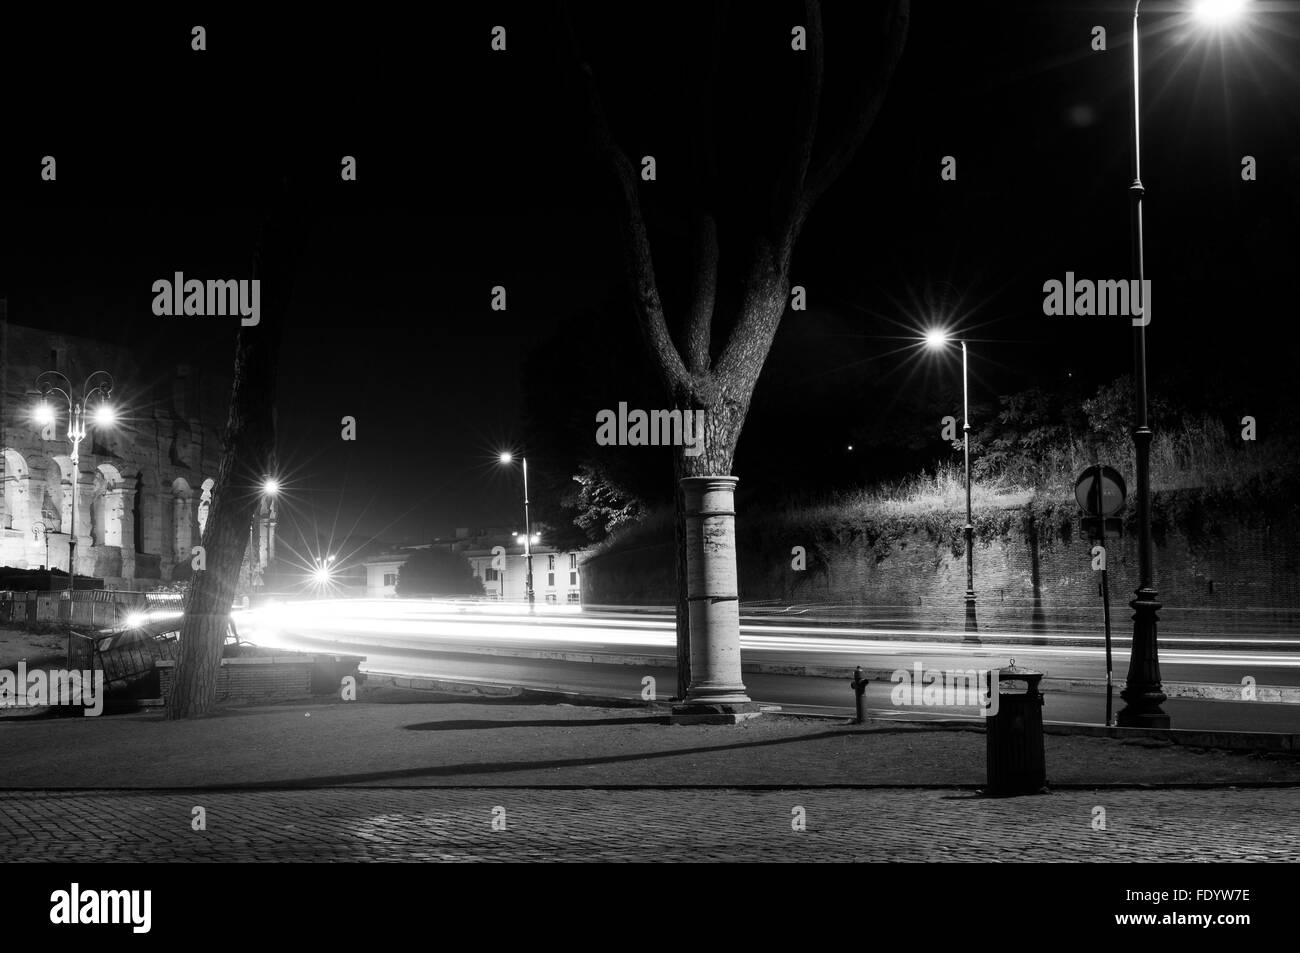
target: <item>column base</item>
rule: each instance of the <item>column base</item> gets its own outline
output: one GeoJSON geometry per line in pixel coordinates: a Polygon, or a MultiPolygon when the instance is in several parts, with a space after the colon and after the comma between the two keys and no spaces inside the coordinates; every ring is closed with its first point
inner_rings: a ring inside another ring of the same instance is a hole
{"type": "Polygon", "coordinates": [[[669,723],[676,725],[698,725],[702,724],[721,725],[734,725],[758,717],[762,713],[758,704],[753,702],[723,703],[706,703],[686,701],[673,706],[669,723]]]}

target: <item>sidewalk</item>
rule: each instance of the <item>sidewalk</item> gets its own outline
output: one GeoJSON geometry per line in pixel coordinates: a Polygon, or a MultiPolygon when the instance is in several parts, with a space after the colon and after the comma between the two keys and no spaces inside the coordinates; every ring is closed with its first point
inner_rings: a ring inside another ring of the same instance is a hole
{"type": "Polygon", "coordinates": [[[1294,820],[1300,758],[1177,747],[1156,741],[1049,735],[1045,740],[1051,795],[989,800],[974,795],[985,779],[985,737],[978,731],[897,725],[855,726],[834,721],[768,716],[737,727],[668,725],[663,710],[539,704],[529,697],[469,698],[380,688],[351,704],[335,700],[227,709],[205,720],[168,723],[157,714],[0,723],[4,794],[0,792],[0,847],[6,859],[200,860],[523,859],[941,860],[1097,860],[1300,859],[1300,835],[1294,820]],[[191,830],[192,808],[207,811],[207,831],[191,830]],[[1093,830],[1096,807],[1106,809],[1107,829],[1093,830]],[[496,807],[504,808],[506,830],[491,827],[496,807]],[[802,806],[807,830],[791,829],[802,806]]]}
{"type": "Polygon", "coordinates": [[[141,862],[196,861],[555,861],[978,862],[1299,861],[1294,789],[1241,791],[1080,791],[1017,799],[981,799],[966,791],[899,789],[694,790],[368,789],[298,791],[0,795],[0,843],[6,861],[141,862]],[[206,830],[192,831],[193,808],[204,808],[206,830]],[[1106,830],[1091,827],[1098,806],[1106,810],[1106,830]],[[806,830],[793,830],[796,808],[802,808],[806,830]]]}

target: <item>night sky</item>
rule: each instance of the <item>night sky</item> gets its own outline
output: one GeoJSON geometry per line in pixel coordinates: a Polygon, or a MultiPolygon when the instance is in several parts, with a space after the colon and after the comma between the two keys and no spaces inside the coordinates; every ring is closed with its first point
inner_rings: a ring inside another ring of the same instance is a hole
{"type": "MultiPolygon", "coordinates": [[[[616,137],[630,155],[655,154],[660,181],[641,186],[669,307],[688,279],[682,215],[695,199],[681,172],[690,147],[682,118],[701,93],[711,13],[706,4],[640,6],[616,15],[607,4],[484,4],[436,11],[431,19],[307,15],[293,23],[205,15],[126,28],[110,19],[2,19],[0,49],[9,76],[0,160],[0,283],[11,321],[132,344],[163,339],[194,361],[228,373],[235,321],[152,316],[150,283],[179,270],[197,277],[247,277],[261,211],[282,175],[310,188],[321,213],[297,281],[280,373],[280,459],[302,523],[397,540],[517,520],[517,487],[494,459],[507,446],[564,475],[565,452],[541,436],[595,414],[652,386],[628,309],[610,176],[588,147],[586,105],[575,72],[575,45],[591,61],[616,137]],[[357,156],[358,181],[339,182],[340,156],[357,156]],[[39,181],[42,155],[58,157],[58,182],[39,181]],[[192,23],[207,26],[208,51],[189,50],[192,23]],[[507,286],[508,311],[489,309],[491,286],[507,286]],[[338,439],[343,414],[358,419],[356,443],[338,439]],[[488,48],[495,24],[508,29],[506,53],[488,48]],[[612,376],[628,387],[587,387],[612,376]]],[[[1130,10],[1116,3],[920,3],[881,115],[850,169],[816,206],[796,252],[790,282],[808,288],[809,311],[786,315],[742,438],[735,471],[744,486],[838,485],[899,474],[929,452],[878,435],[917,406],[959,407],[959,364],[919,353],[911,341],[923,327],[945,321],[971,341],[971,396],[976,409],[1032,384],[1088,392],[1132,368],[1127,321],[1043,316],[1043,282],[1071,271],[1091,279],[1129,277],[1130,10]],[[877,434],[872,459],[845,460],[844,446],[877,434]],[[957,181],[940,181],[942,156],[957,157],[957,181]],[[1107,28],[1107,52],[1090,49],[1093,25],[1107,28]]],[[[1300,247],[1300,9],[1258,2],[1245,25],[1218,34],[1189,30],[1183,4],[1144,4],[1143,171],[1153,315],[1147,341],[1152,380],[1203,381],[1267,423],[1295,403],[1292,274],[1300,247]],[[1241,156],[1257,157],[1258,181],[1241,181],[1241,156]]],[[[787,142],[798,65],[788,43],[800,4],[732,4],[715,95],[721,208],[742,220],[787,142]]],[[[877,54],[876,4],[828,5],[824,125],[833,127],[854,77],[877,54]]],[[[723,232],[723,281],[743,256],[723,232]]]]}

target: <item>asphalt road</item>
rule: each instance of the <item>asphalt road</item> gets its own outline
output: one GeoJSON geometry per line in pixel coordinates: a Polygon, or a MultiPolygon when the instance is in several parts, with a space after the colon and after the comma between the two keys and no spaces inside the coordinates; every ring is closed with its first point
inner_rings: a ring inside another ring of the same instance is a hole
{"type": "MultiPolygon", "coordinates": [[[[461,605],[401,600],[330,600],[279,604],[239,615],[239,630],[245,639],[265,646],[366,655],[365,671],[480,681],[636,699],[644,696],[648,676],[658,697],[671,697],[675,688],[672,618],[657,613],[597,611],[568,606],[539,606],[531,617],[523,606],[461,605]]],[[[762,611],[748,615],[741,629],[744,661],[776,666],[911,671],[918,662],[927,671],[1005,668],[1011,660],[1055,678],[1105,679],[1105,646],[1079,632],[985,632],[977,645],[962,631],[920,631],[913,627],[855,626],[843,619],[794,621],[762,611]]],[[[1289,638],[1271,632],[1265,637],[1199,638],[1162,637],[1161,661],[1163,681],[1240,685],[1248,675],[1260,686],[1300,686],[1300,656],[1289,638]]],[[[1300,705],[1172,698],[1164,705],[1175,727],[1300,732],[1300,705]]],[[[746,672],[745,682],[754,700],[786,708],[841,713],[852,711],[853,693],[843,678],[746,672]]],[[[1047,720],[1104,723],[1106,706],[1105,694],[1052,692],[1048,696],[1044,713],[1047,720]]],[[[918,706],[893,703],[894,683],[878,680],[867,686],[866,706],[878,712],[976,716],[974,706],[918,706]]],[[[1116,639],[1113,652],[1116,709],[1129,655],[1128,639],[1116,639]]]]}

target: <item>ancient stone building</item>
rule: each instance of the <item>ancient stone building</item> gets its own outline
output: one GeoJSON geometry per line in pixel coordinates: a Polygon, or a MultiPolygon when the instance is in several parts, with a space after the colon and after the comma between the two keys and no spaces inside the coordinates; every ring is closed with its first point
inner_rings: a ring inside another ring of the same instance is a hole
{"type": "MultiPolygon", "coordinates": [[[[74,485],[77,496],[77,573],[103,578],[107,588],[143,589],[189,577],[192,546],[199,544],[220,459],[220,442],[229,408],[230,378],[194,365],[165,360],[149,345],[127,348],[91,339],[31,328],[8,322],[5,299],[0,298],[0,474],[4,498],[0,510],[0,567],[37,568],[47,565],[67,571],[74,485]],[[115,378],[112,401],[117,421],[102,428],[89,419],[74,480],[66,401],[51,401],[57,416],[54,427],[41,426],[35,418],[37,376],[50,369],[70,377],[77,391],[92,372],[104,369],[115,378]]],[[[264,503],[262,517],[250,533],[256,559],[262,568],[274,555],[274,517],[264,503]]]]}

